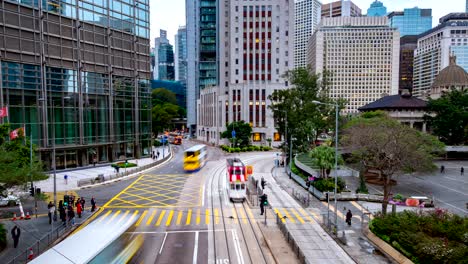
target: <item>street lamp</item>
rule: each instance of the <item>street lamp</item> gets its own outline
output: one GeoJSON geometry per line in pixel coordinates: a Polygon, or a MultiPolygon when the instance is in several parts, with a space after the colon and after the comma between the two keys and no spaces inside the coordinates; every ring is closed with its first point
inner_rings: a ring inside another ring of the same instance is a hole
{"type": "Polygon", "coordinates": [[[334,196],[334,203],[335,209],[334,207],[335,215],[334,219],[335,227],[336,229],[337,227],[337,187],[338,167],[338,120],[339,108],[337,103],[325,103],[318,101],[313,100],[312,103],[320,105],[330,105],[335,107],[335,165],[334,163],[335,170],[335,175],[334,196]]]}

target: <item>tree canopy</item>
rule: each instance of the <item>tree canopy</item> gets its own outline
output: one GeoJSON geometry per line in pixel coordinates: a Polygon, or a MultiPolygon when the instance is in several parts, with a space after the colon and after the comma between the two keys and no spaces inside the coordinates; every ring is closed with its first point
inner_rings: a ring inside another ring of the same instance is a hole
{"type": "Polygon", "coordinates": [[[177,101],[175,93],[174,93],[171,91],[164,88],[157,88],[152,91],[152,100],[153,106],[156,105],[161,105],[167,103],[177,105],[177,101]]]}
{"type": "MultiPolygon", "coordinates": [[[[329,176],[330,170],[334,168],[335,162],[335,148],[334,148],[327,146],[322,145],[313,149],[313,150],[309,152],[309,157],[313,158],[312,159],[312,162],[314,166],[319,168],[320,170],[320,177],[322,177],[326,178],[329,176]]],[[[342,155],[338,155],[338,164],[343,164],[343,160],[341,156],[342,155]]]]}
{"type": "Polygon", "coordinates": [[[288,145],[291,137],[296,138],[293,141],[293,148],[303,152],[309,150],[313,143],[317,138],[320,133],[325,132],[332,126],[334,130],[335,112],[333,105],[322,105],[316,104],[312,101],[318,101],[324,103],[335,104],[328,96],[327,73],[321,77],[315,74],[311,74],[309,69],[305,68],[299,68],[286,72],[285,77],[290,83],[293,88],[281,90],[277,90],[267,98],[273,102],[269,107],[272,110],[277,131],[284,136],[286,131],[288,145]]]}
{"type": "Polygon", "coordinates": [[[238,147],[236,146],[242,147],[250,145],[250,141],[252,130],[252,128],[249,123],[247,123],[242,120],[241,121],[229,123],[226,129],[228,129],[222,133],[221,137],[224,138],[228,138],[234,145],[234,147],[238,147]],[[235,132],[235,141],[232,137],[232,133],[233,129],[235,132]]]}
{"type": "Polygon", "coordinates": [[[162,88],[157,88],[152,91],[152,126],[153,133],[157,133],[162,132],[166,129],[172,129],[174,126],[172,120],[179,117],[185,117],[186,113],[185,109],[177,105],[176,95],[172,92],[166,89],[162,88]]]}
{"type": "Polygon", "coordinates": [[[425,115],[425,119],[428,123],[430,128],[433,130],[434,134],[438,136],[441,141],[449,145],[457,145],[468,144],[468,90],[461,91],[459,90],[452,90],[451,92],[445,93],[438,99],[429,99],[428,108],[429,115],[425,115]]]}
{"type": "Polygon", "coordinates": [[[436,168],[433,162],[434,154],[443,152],[444,144],[439,141],[433,136],[420,132],[384,115],[378,114],[366,114],[366,116],[357,117],[347,123],[342,140],[344,147],[351,152],[354,159],[362,163],[363,167],[375,169],[380,171],[382,176],[384,192],[384,201],[382,205],[382,212],[386,213],[387,205],[391,188],[390,181],[395,174],[405,172],[430,171],[436,168]]]}
{"type": "Polygon", "coordinates": [[[7,188],[17,185],[21,185],[30,181],[31,177],[34,181],[47,179],[47,175],[44,174],[42,168],[42,164],[37,155],[37,149],[33,144],[32,164],[30,157],[30,142],[29,138],[25,138],[20,129],[19,136],[15,139],[9,141],[9,124],[2,124],[0,127],[0,184],[7,188]]]}

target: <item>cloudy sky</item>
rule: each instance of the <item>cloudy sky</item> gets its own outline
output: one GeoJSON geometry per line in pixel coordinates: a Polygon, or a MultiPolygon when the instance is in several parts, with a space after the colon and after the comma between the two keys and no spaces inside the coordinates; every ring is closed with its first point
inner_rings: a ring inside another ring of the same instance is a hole
{"type": "MultiPolygon", "coordinates": [[[[151,32],[150,36],[152,45],[154,45],[154,38],[159,36],[159,30],[164,29],[168,31],[168,38],[171,43],[174,44],[174,36],[177,32],[178,27],[185,24],[185,0],[150,0],[151,32]]],[[[440,17],[452,12],[465,12],[465,0],[380,0],[387,8],[387,12],[396,11],[401,11],[405,8],[411,8],[416,6],[420,8],[432,8],[433,22],[434,26],[438,24],[438,20],[440,17]]],[[[363,14],[367,13],[367,9],[374,0],[354,0],[352,1],[362,9],[363,14]]],[[[322,0],[321,3],[328,3],[333,2],[336,0],[322,0]]],[[[195,0],[187,0],[191,2],[195,0]]]]}

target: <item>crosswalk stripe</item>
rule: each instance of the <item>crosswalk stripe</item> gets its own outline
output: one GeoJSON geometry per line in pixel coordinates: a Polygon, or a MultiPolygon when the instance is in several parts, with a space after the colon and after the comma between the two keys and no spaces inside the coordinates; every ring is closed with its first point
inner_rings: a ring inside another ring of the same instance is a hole
{"type": "Polygon", "coordinates": [[[182,214],[184,212],[180,211],[179,210],[178,215],[176,225],[180,225],[181,224],[182,214]]]}
{"type": "Polygon", "coordinates": [[[169,226],[171,224],[172,218],[174,214],[174,212],[172,209],[169,214],[168,218],[166,222],[166,226],[169,226]]]}
{"type": "Polygon", "coordinates": [[[246,224],[248,223],[247,216],[243,210],[240,210],[240,212],[242,220],[243,223],[246,224]]]}
{"type": "Polygon", "coordinates": [[[201,221],[200,216],[200,209],[197,209],[196,222],[197,225],[201,224],[200,223],[200,219],[201,221]]]}
{"type": "Polygon", "coordinates": [[[238,219],[235,208],[232,208],[232,212],[233,220],[234,223],[239,223],[238,220],[238,219]]]}
{"type": "Polygon", "coordinates": [[[157,211],[158,210],[154,210],[147,221],[146,224],[148,227],[150,225],[157,211]]]}
{"type": "Polygon", "coordinates": [[[219,213],[217,208],[215,209],[214,210],[215,220],[215,224],[219,224],[219,219],[220,221],[219,217],[219,213]]]}
{"type": "Polygon", "coordinates": [[[289,213],[286,208],[282,208],[283,210],[283,211],[289,220],[293,223],[297,222],[295,221],[294,218],[293,219],[289,213]]]}
{"type": "Polygon", "coordinates": [[[117,222],[116,224],[119,224],[130,212],[130,210],[127,210],[121,218],[120,216],[120,218],[117,222]]]}
{"type": "Polygon", "coordinates": [[[252,223],[253,223],[257,222],[255,221],[255,217],[254,217],[252,212],[249,207],[246,207],[247,213],[249,215],[249,219],[250,218],[252,223]]]}
{"type": "Polygon", "coordinates": [[[138,227],[141,223],[144,218],[148,212],[148,210],[145,210],[138,220],[135,225],[136,226],[138,227]]]}
{"type": "Polygon", "coordinates": [[[293,209],[295,208],[290,208],[291,211],[296,217],[299,221],[299,223],[300,221],[303,225],[305,222],[301,216],[293,209]]]}
{"type": "Polygon", "coordinates": [[[134,218],[138,215],[139,211],[140,210],[136,210],[130,218],[130,219],[128,220],[133,221],[133,217],[134,218]]]}
{"type": "Polygon", "coordinates": [[[100,217],[100,219],[95,223],[99,223],[105,219],[103,218],[105,218],[109,215],[111,214],[112,210],[108,210],[106,214],[100,217]]]}
{"type": "Polygon", "coordinates": [[[190,225],[192,212],[192,209],[189,209],[188,212],[186,221],[186,225],[190,225]]]}
{"type": "Polygon", "coordinates": [[[302,214],[306,219],[312,223],[315,221],[307,214],[307,213],[304,209],[300,208],[298,209],[301,214],[302,212],[302,214]]]}
{"type": "Polygon", "coordinates": [[[162,210],[162,211],[155,225],[156,226],[160,226],[161,223],[165,215],[166,211],[167,210],[162,210]]]}
{"type": "Polygon", "coordinates": [[[286,221],[283,217],[279,210],[275,208],[274,210],[276,214],[280,217],[283,223],[287,222],[286,221]]]}
{"type": "Polygon", "coordinates": [[[113,215],[108,222],[109,223],[111,223],[113,219],[115,219],[121,212],[121,210],[119,210],[114,214],[113,215]]]}
{"type": "Polygon", "coordinates": [[[210,214],[210,210],[208,209],[206,209],[205,212],[205,221],[206,225],[209,225],[210,221],[210,216],[211,218],[210,214]]]}

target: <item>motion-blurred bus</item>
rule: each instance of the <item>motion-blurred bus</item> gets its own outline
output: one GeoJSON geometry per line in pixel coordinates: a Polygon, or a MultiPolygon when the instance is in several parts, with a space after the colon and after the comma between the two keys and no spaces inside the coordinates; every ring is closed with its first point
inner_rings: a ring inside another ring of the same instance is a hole
{"type": "Polygon", "coordinates": [[[200,170],[205,164],[207,157],[207,147],[204,145],[196,145],[184,151],[184,163],[183,167],[186,172],[194,172],[200,170]]]}

